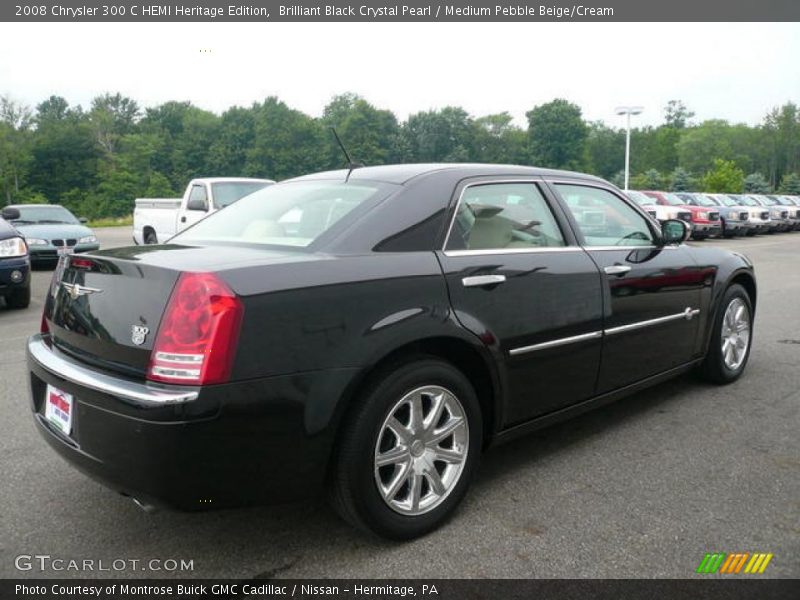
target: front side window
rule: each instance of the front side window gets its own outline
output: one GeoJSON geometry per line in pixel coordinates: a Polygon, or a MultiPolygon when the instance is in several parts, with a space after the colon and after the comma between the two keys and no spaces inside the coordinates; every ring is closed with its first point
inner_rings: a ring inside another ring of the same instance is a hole
{"type": "Polygon", "coordinates": [[[463,193],[447,243],[447,250],[518,249],[566,246],[565,241],[548,204],[536,185],[532,183],[499,183],[468,186],[463,193]]]}
{"type": "Polygon", "coordinates": [[[348,183],[325,181],[315,181],[271,185],[248,195],[233,203],[224,210],[212,214],[171,240],[178,243],[204,242],[239,243],[301,247],[308,246],[338,222],[346,217],[355,209],[367,204],[373,205],[386,197],[396,187],[389,184],[380,184],[369,182],[348,183]]]}
{"type": "Polygon", "coordinates": [[[618,196],[604,189],[578,185],[556,184],[555,186],[566,203],[583,235],[586,246],[648,246],[654,244],[653,235],[648,225],[647,219],[618,196]]]}

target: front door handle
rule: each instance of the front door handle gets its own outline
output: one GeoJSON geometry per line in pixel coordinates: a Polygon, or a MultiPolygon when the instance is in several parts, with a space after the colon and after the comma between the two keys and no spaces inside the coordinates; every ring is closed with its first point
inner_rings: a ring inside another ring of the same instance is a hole
{"type": "Polygon", "coordinates": [[[187,222],[186,221],[186,217],[184,216],[182,216],[180,220],[183,223],[187,222]]]}
{"type": "Polygon", "coordinates": [[[462,283],[464,287],[477,287],[500,284],[506,281],[505,275],[493,274],[491,275],[483,275],[471,276],[462,278],[462,283]]]}
{"type": "Polygon", "coordinates": [[[624,265],[612,265],[604,268],[604,272],[609,275],[614,275],[621,276],[631,271],[631,267],[624,265]]]}

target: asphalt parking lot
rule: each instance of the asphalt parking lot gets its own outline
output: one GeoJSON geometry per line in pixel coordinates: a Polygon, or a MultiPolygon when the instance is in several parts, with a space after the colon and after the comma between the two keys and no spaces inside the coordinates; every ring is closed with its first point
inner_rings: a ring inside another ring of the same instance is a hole
{"type": "MultiPolygon", "coordinates": [[[[17,572],[15,556],[40,554],[74,560],[154,559],[193,560],[193,572],[151,572],[131,568],[94,575],[136,577],[185,576],[208,578],[323,577],[394,578],[485,577],[674,577],[691,577],[706,552],[769,552],[775,554],[764,576],[800,578],[800,233],[706,242],[745,252],[756,265],[759,296],[752,355],[745,377],[730,387],[714,387],[685,376],[584,416],[490,451],[483,459],[476,482],[457,516],[442,529],[420,540],[402,544],[385,543],[363,536],[338,520],[322,501],[287,506],[198,513],[159,512],[150,515],[69,467],[39,438],[29,414],[24,349],[26,336],[38,330],[43,297],[52,272],[34,271],[32,307],[21,312],[0,308],[0,468],[0,577],[93,575],[73,571],[17,572]]],[[[128,244],[130,228],[96,230],[103,247],[128,244]]]]}

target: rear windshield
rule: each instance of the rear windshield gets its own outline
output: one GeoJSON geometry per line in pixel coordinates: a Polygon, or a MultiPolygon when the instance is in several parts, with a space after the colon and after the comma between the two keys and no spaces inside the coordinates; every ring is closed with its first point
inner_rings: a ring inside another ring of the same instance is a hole
{"type": "Polygon", "coordinates": [[[211,215],[174,237],[171,241],[181,243],[204,242],[241,242],[255,244],[299,247],[307,247],[337,223],[353,214],[361,213],[389,195],[397,187],[389,184],[369,182],[348,183],[327,181],[309,181],[271,185],[247,196],[232,204],[224,210],[211,215]]]}
{"type": "Polygon", "coordinates": [[[267,182],[252,182],[241,181],[237,182],[217,182],[211,184],[214,202],[216,208],[223,208],[242,198],[271,184],[267,182]]]}

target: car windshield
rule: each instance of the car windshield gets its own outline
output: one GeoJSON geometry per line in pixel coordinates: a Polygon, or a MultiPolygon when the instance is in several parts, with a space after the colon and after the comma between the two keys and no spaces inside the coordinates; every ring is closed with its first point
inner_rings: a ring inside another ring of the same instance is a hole
{"type": "Polygon", "coordinates": [[[222,208],[227,206],[238,200],[271,184],[267,182],[249,181],[229,181],[227,182],[216,182],[211,184],[214,202],[216,208],[222,208]]]}
{"type": "Polygon", "coordinates": [[[36,206],[16,206],[20,214],[19,218],[11,221],[14,223],[22,224],[29,223],[40,223],[45,224],[49,223],[58,224],[79,224],[78,219],[69,211],[63,207],[50,205],[38,205],[36,206]]]}
{"type": "Polygon", "coordinates": [[[705,207],[715,207],[719,205],[712,199],[702,194],[694,194],[692,197],[697,205],[705,207]]]}
{"type": "Polygon", "coordinates": [[[635,191],[628,191],[626,193],[630,199],[636,203],[641,206],[647,206],[655,204],[655,200],[646,195],[641,192],[635,191]]]}
{"type": "Polygon", "coordinates": [[[674,206],[682,206],[687,204],[688,202],[680,197],[673,193],[663,193],[662,195],[668,204],[674,206]]]}
{"type": "Polygon", "coordinates": [[[737,201],[734,198],[726,196],[722,195],[724,196],[720,196],[716,197],[719,202],[723,205],[728,207],[732,207],[737,205],[737,201]]]}
{"type": "Polygon", "coordinates": [[[229,206],[224,210],[211,215],[174,237],[171,241],[179,243],[206,242],[226,242],[297,247],[307,247],[339,221],[352,213],[359,213],[375,205],[395,189],[394,185],[374,182],[300,181],[269,186],[247,196],[229,206]]]}
{"type": "Polygon", "coordinates": [[[759,196],[759,198],[764,204],[768,206],[772,206],[779,205],[778,201],[771,197],[763,196],[759,196]]]}

